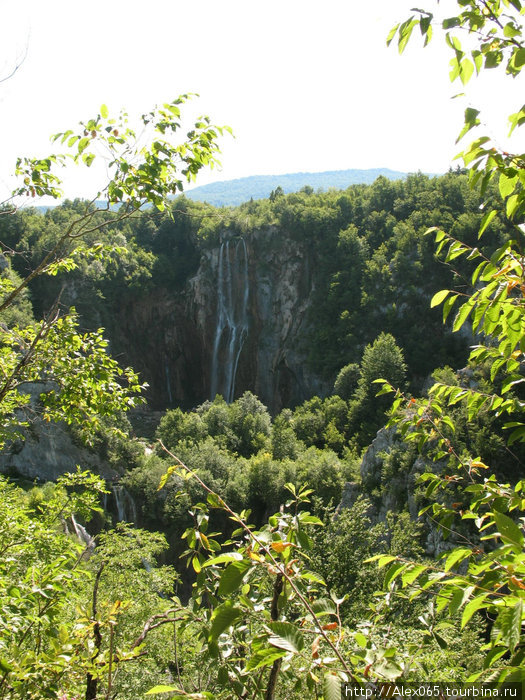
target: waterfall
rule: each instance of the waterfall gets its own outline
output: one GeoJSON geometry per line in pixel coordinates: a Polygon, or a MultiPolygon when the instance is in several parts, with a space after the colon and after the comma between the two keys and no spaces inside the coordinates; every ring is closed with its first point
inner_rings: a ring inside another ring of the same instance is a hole
{"type": "Polygon", "coordinates": [[[229,404],[234,400],[235,382],[240,354],[248,333],[248,314],[249,286],[247,249],[245,241],[241,238],[233,246],[228,239],[220,245],[217,276],[217,321],[213,348],[211,378],[211,400],[219,393],[229,404]]]}
{"type": "Polygon", "coordinates": [[[120,484],[113,484],[111,488],[114,496],[117,513],[118,522],[127,522],[137,524],[137,517],[136,506],[133,498],[129,492],[120,484]]]}
{"type": "MultiPolygon", "coordinates": [[[[137,526],[137,513],[135,501],[127,489],[120,484],[114,482],[111,486],[117,512],[117,521],[130,523],[137,526]]],[[[142,564],[149,574],[152,570],[153,566],[145,557],[141,557],[142,564]]]]}
{"type": "Polygon", "coordinates": [[[89,534],[84,526],[77,522],[73,514],[70,517],[70,518],[76,537],[82,542],[86,545],[86,550],[91,554],[95,547],[95,542],[94,538],[89,534]]]}

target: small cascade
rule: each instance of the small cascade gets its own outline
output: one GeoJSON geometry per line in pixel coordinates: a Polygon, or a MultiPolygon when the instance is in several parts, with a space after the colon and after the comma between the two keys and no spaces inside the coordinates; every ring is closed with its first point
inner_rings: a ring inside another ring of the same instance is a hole
{"type": "Polygon", "coordinates": [[[74,533],[78,539],[86,545],[86,549],[90,555],[94,551],[95,547],[95,542],[94,538],[89,534],[84,526],[77,522],[73,514],[72,514],[70,518],[74,533]]]}
{"type": "MultiPolygon", "coordinates": [[[[137,511],[135,502],[132,496],[125,487],[118,483],[112,483],[111,488],[117,513],[117,522],[123,522],[130,523],[137,526],[137,511]]],[[[145,570],[149,573],[151,573],[153,566],[144,556],[141,560],[145,570]]],[[[104,508],[106,511],[106,499],[104,502],[104,508]]]]}
{"type": "Polygon", "coordinates": [[[233,245],[229,240],[222,243],[219,252],[217,279],[217,322],[213,350],[211,376],[211,400],[219,393],[229,404],[234,400],[235,382],[240,354],[248,333],[248,312],[249,290],[248,261],[246,242],[241,238],[233,245]]]}
{"type": "Polygon", "coordinates": [[[111,485],[117,512],[117,518],[118,522],[127,522],[137,524],[137,515],[136,506],[133,498],[131,495],[121,484],[116,483],[111,485]]]}

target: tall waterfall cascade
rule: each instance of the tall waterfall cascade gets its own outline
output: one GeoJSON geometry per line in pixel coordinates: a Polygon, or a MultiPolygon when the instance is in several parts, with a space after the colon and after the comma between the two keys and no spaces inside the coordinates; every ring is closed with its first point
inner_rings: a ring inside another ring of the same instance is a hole
{"type": "Polygon", "coordinates": [[[127,522],[137,524],[137,512],[134,500],[130,493],[120,484],[116,484],[112,484],[111,488],[113,495],[117,512],[118,522],[127,522]]]}
{"type": "Polygon", "coordinates": [[[249,324],[248,313],[249,291],[248,259],[246,243],[242,238],[234,242],[229,240],[222,242],[219,252],[217,279],[217,321],[213,349],[211,375],[211,400],[219,393],[229,404],[234,400],[235,384],[239,358],[248,333],[249,324]]]}

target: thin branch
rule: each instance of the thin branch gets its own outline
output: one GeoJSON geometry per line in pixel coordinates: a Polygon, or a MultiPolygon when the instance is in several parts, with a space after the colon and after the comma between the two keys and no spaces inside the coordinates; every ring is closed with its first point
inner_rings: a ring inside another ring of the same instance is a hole
{"type": "MultiPolygon", "coordinates": [[[[92,609],[93,631],[95,646],[95,650],[90,660],[94,663],[100,653],[102,645],[102,636],[100,628],[100,623],[97,619],[97,605],[98,591],[101,575],[106,563],[104,560],[98,570],[95,579],[92,598],[92,609]]],[[[98,687],[98,678],[88,671],[86,681],[86,687],[85,700],[96,700],[98,687]]]]}
{"type": "MultiPolygon", "coordinates": [[[[277,621],[279,617],[278,601],[283,589],[284,581],[283,574],[281,573],[276,576],[274,584],[272,602],[271,600],[270,614],[272,621],[277,621]]],[[[273,700],[278,676],[283,659],[279,658],[273,662],[265,695],[265,700],[273,700]]]]}
{"type": "Polygon", "coordinates": [[[174,623],[185,620],[185,617],[169,617],[170,614],[177,612],[178,609],[171,609],[163,613],[154,615],[147,620],[141,633],[131,645],[131,649],[134,649],[144,642],[149,632],[165,624],[174,623]]]}

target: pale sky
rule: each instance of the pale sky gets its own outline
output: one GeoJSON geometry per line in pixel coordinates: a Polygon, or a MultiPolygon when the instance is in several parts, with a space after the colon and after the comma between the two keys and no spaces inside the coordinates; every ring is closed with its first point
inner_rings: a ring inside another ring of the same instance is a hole
{"type": "MultiPolygon", "coordinates": [[[[445,172],[459,149],[454,143],[467,102],[449,99],[462,88],[448,80],[448,53],[437,43],[423,51],[418,40],[400,57],[395,48],[386,49],[385,40],[391,26],[409,15],[411,0],[221,0],[151,0],[144,2],[109,0],[81,3],[68,0],[0,0],[0,78],[7,75],[28,46],[26,59],[13,77],[0,84],[0,195],[12,189],[10,177],[17,155],[43,156],[54,150],[48,141],[50,134],[74,127],[81,120],[94,116],[103,102],[115,113],[122,107],[139,114],[186,91],[201,94],[187,113],[207,113],[215,123],[231,125],[236,137],[222,140],[222,171],[202,174],[197,184],[259,174],[383,167],[404,171],[445,172]]],[[[475,86],[467,104],[490,106],[489,125],[498,137],[507,125],[503,116],[521,106],[518,84],[500,76],[484,85],[475,86]],[[489,92],[506,84],[508,95],[489,92]]],[[[67,179],[66,195],[90,197],[94,186],[80,177],[67,179]]],[[[421,0],[422,5],[431,10],[435,0],[421,0]]]]}

